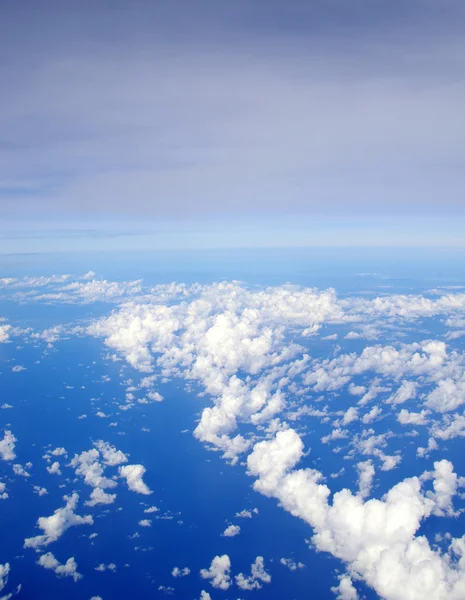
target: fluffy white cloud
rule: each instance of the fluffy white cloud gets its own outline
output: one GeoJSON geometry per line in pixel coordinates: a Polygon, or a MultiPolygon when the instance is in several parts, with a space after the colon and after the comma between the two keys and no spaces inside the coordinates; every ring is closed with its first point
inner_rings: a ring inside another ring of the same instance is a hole
{"type": "Polygon", "coordinates": [[[24,547],[38,548],[49,545],[61,537],[70,527],[75,526],[89,524],[93,524],[93,518],[89,515],[81,516],[76,514],[74,511],[76,508],[79,496],[75,493],[70,496],[64,496],[66,503],[65,507],[56,510],[52,516],[48,517],[40,517],[37,522],[38,526],[44,533],[37,536],[25,539],[24,543],[24,547]]]}
{"type": "Polygon", "coordinates": [[[70,461],[70,465],[75,469],[76,474],[83,477],[86,484],[96,488],[106,489],[107,488],[113,488],[117,486],[117,484],[114,480],[104,476],[104,466],[100,462],[100,452],[95,448],[78,454],[70,461]]]}
{"type": "Polygon", "coordinates": [[[74,559],[74,557],[69,558],[64,564],[60,564],[58,560],[54,556],[50,551],[48,553],[41,555],[38,560],[37,563],[44,568],[53,570],[58,576],[69,576],[73,578],[76,583],[82,576],[77,570],[77,564],[74,559]]]}
{"type": "Polygon", "coordinates": [[[231,581],[230,573],[231,567],[231,563],[228,555],[223,555],[221,556],[215,556],[212,561],[209,569],[202,569],[200,572],[201,577],[205,579],[209,579],[212,586],[224,590],[230,589],[231,581]]]}
{"type": "Polygon", "coordinates": [[[17,440],[11,431],[6,430],[4,434],[3,440],[0,440],[0,458],[5,461],[10,461],[15,459],[16,457],[14,450],[17,440]]]}
{"type": "Polygon", "coordinates": [[[125,478],[129,489],[137,493],[148,495],[152,493],[148,487],[143,480],[143,476],[146,471],[145,466],[138,464],[134,465],[127,465],[119,467],[119,471],[120,477],[125,478]]]}
{"type": "Polygon", "coordinates": [[[240,573],[234,578],[238,587],[244,590],[262,589],[262,583],[271,583],[271,576],[265,570],[263,557],[257,556],[255,561],[251,566],[251,574],[247,577],[240,573]]]}
{"type": "Polygon", "coordinates": [[[103,462],[107,465],[112,466],[116,466],[128,462],[127,456],[121,451],[112,446],[107,442],[100,440],[94,444],[101,454],[103,458],[103,462]]]}
{"type": "Polygon", "coordinates": [[[0,343],[5,343],[10,340],[8,339],[10,338],[9,333],[11,329],[11,325],[0,325],[0,343]]]}
{"type": "Polygon", "coordinates": [[[429,411],[422,410],[421,412],[410,412],[406,409],[402,409],[399,413],[397,417],[398,422],[403,425],[425,425],[428,423],[428,419],[429,411]]]}
{"type": "Polygon", "coordinates": [[[331,589],[336,595],[337,600],[358,600],[359,597],[350,577],[346,574],[339,577],[339,582],[338,586],[332,587],[331,589]]]}
{"type": "Polygon", "coordinates": [[[88,506],[94,506],[100,504],[108,505],[113,503],[116,498],[116,494],[111,494],[107,493],[101,488],[97,487],[91,492],[90,496],[90,500],[89,500],[84,503],[88,506]]]}
{"type": "Polygon", "coordinates": [[[357,467],[359,474],[358,483],[360,496],[363,498],[369,497],[371,490],[375,474],[375,470],[371,460],[357,463],[357,467]]]}
{"type": "Polygon", "coordinates": [[[61,475],[62,473],[60,469],[60,465],[59,462],[55,461],[48,467],[46,467],[47,471],[51,474],[54,474],[61,475]]]}
{"type": "Polygon", "coordinates": [[[139,526],[144,527],[151,527],[152,523],[153,522],[149,519],[143,519],[138,522],[139,526]]]}
{"type": "MultiPolygon", "coordinates": [[[[415,477],[402,481],[389,490],[382,500],[372,499],[365,501],[346,489],[334,494],[331,504],[329,500],[331,493],[328,487],[321,482],[322,474],[312,469],[293,469],[303,454],[303,445],[295,430],[277,433],[274,439],[257,443],[248,460],[249,473],[258,477],[254,484],[256,490],[278,499],[286,510],[308,522],[314,530],[312,541],[317,549],[329,552],[349,564],[352,571],[365,580],[381,597],[391,600],[430,598],[434,600],[461,599],[465,592],[465,560],[455,566],[451,564],[448,557],[433,550],[425,537],[415,535],[421,524],[435,509],[447,507],[453,485],[449,465],[442,465],[434,472],[434,498],[422,493],[420,479],[415,477]]],[[[460,552],[461,545],[455,542],[455,551],[460,552]]]]}
{"type": "Polygon", "coordinates": [[[224,531],[221,536],[228,537],[233,537],[239,535],[239,534],[241,530],[240,526],[236,525],[229,525],[224,531]]]}

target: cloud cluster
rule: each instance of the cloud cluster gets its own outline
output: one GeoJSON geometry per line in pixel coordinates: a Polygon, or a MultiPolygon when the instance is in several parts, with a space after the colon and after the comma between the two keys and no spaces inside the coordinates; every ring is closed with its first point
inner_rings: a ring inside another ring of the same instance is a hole
{"type": "Polygon", "coordinates": [[[346,488],[336,493],[330,502],[330,490],[323,482],[322,473],[312,469],[294,469],[303,454],[303,443],[295,431],[290,429],[277,433],[274,439],[257,443],[247,461],[250,474],[256,476],[254,489],[266,495],[276,497],[286,510],[306,521],[314,530],[312,541],[318,550],[328,552],[346,562],[353,573],[362,578],[382,597],[391,600],[428,597],[436,600],[461,599],[465,592],[465,563],[462,551],[465,538],[453,539],[447,553],[442,554],[433,550],[425,537],[416,535],[421,523],[433,513],[450,510],[451,498],[456,489],[452,466],[447,460],[437,464],[431,477],[434,481],[434,493],[423,494],[421,480],[415,477],[401,481],[389,490],[382,500],[372,499],[365,501],[346,488]],[[451,556],[459,557],[457,563],[451,562],[451,556]]]}

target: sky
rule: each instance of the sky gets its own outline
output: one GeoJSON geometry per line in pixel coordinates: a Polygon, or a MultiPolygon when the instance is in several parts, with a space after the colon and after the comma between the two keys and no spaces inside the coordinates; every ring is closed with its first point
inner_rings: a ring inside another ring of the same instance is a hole
{"type": "Polygon", "coordinates": [[[89,1],[66,3],[50,0],[4,0],[0,7],[0,133],[0,253],[69,250],[338,245],[464,246],[465,120],[465,51],[464,30],[465,4],[460,0],[388,0],[195,1],[89,1]]]}

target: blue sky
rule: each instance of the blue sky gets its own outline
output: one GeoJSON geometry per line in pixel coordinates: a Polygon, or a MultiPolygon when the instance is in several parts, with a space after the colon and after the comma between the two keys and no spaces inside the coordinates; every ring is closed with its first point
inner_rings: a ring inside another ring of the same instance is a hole
{"type": "Polygon", "coordinates": [[[0,118],[0,205],[4,219],[0,239],[0,252],[92,249],[122,249],[189,247],[326,245],[462,245],[465,221],[464,180],[465,100],[463,22],[465,7],[460,1],[382,1],[242,2],[82,2],[72,5],[44,0],[40,2],[2,2],[0,24],[2,44],[0,118]]]}

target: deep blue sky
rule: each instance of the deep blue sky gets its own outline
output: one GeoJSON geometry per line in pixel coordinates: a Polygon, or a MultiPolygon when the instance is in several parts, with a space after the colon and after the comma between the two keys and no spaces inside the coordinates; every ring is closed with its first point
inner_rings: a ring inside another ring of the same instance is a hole
{"type": "Polygon", "coordinates": [[[309,1],[95,2],[3,1],[0,8],[1,59],[0,64],[0,205],[6,226],[0,234],[0,251],[114,247],[108,240],[118,236],[118,248],[323,245],[463,245],[465,168],[464,2],[458,1],[309,1]],[[56,243],[56,231],[79,229],[72,241],[56,243]]]}

